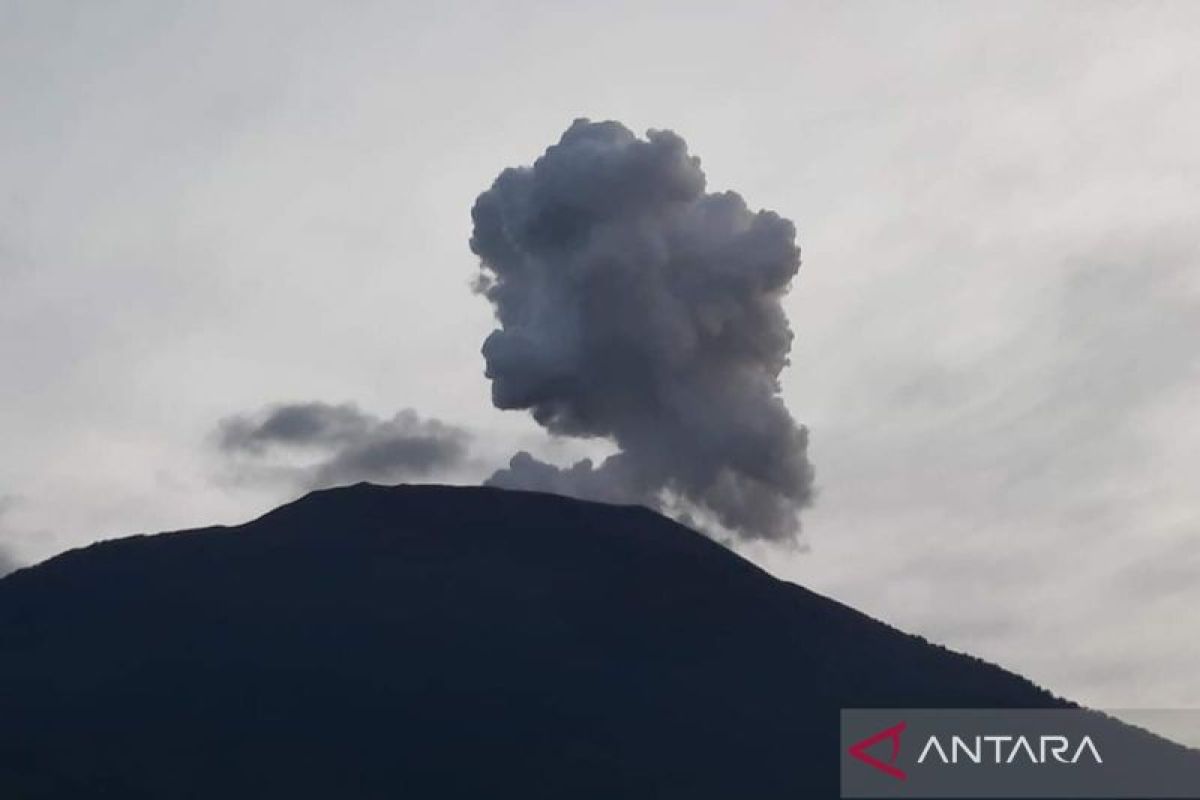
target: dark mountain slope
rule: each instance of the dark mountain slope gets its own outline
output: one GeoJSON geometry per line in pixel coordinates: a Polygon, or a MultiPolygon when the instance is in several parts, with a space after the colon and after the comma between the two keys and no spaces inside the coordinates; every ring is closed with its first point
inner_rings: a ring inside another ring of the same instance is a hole
{"type": "Polygon", "coordinates": [[[648,510],[482,488],[362,486],[310,494],[249,524],[111,541],[71,552],[0,580],[0,797],[238,798],[585,797],[837,797],[837,711],[842,706],[1039,707],[1062,703],[1015,674],[911,637],[797,586],[778,581],[722,547],[648,510]]]}

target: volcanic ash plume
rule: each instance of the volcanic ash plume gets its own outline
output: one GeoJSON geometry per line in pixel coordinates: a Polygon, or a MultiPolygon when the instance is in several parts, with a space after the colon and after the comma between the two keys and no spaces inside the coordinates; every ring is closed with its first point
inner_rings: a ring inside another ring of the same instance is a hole
{"type": "Polygon", "coordinates": [[[812,469],[806,457],[807,432],[793,420],[779,395],[779,378],[793,339],[781,302],[801,264],[793,223],[769,211],[751,211],[736,192],[706,193],[704,172],[681,138],[670,131],[650,131],[643,140],[617,122],[576,121],[532,166],[506,169],[474,203],[471,248],[482,259],[478,290],[493,304],[499,325],[482,346],[494,404],[501,409],[526,409],[553,435],[608,438],[619,451],[596,467],[588,459],[563,470],[521,451],[488,481],[495,486],[548,491],[606,501],[640,503],[706,518],[744,538],[792,540],[799,531],[798,510],[811,499],[812,469]]]}

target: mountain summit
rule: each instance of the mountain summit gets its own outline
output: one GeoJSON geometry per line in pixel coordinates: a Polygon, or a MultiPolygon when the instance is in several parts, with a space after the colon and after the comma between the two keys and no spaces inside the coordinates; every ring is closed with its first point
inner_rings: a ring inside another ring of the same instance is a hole
{"type": "Polygon", "coordinates": [[[499,489],[360,485],[311,494],[245,525],[125,538],[73,551],[0,580],[0,797],[419,798],[836,797],[840,707],[1053,707],[1066,704],[1017,675],[897,631],[832,600],[772,577],[722,546],[651,511],[499,489]]]}

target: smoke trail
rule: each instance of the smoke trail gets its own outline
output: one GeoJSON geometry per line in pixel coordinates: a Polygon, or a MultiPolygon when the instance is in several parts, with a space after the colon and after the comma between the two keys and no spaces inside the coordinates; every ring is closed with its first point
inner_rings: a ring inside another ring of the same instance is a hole
{"type": "Polygon", "coordinates": [[[387,420],[364,412],[352,404],[335,405],[321,402],[275,404],[254,414],[232,416],[221,421],[218,427],[218,445],[224,453],[260,459],[301,451],[319,455],[319,461],[300,467],[277,466],[267,472],[315,489],[364,480],[390,481],[423,476],[459,465],[466,457],[470,436],[465,430],[431,419],[424,419],[407,408],[387,420]]]}

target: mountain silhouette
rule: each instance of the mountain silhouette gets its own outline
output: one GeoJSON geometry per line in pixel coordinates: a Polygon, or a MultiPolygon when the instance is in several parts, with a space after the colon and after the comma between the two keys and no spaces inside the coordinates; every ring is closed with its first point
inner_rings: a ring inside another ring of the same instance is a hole
{"type": "Polygon", "coordinates": [[[7,798],[815,798],[838,797],[838,714],[841,707],[1056,707],[1068,704],[1008,671],[907,635],[827,598],[774,578],[715,542],[649,510],[497,489],[359,485],[311,494],[247,524],[119,539],[73,551],[0,579],[0,797],[7,798]]]}

